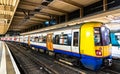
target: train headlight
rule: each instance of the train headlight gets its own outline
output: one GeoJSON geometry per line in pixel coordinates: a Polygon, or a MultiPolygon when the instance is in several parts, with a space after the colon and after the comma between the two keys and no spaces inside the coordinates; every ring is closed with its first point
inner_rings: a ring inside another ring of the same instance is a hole
{"type": "Polygon", "coordinates": [[[97,56],[102,56],[102,54],[101,50],[95,50],[97,56]]]}

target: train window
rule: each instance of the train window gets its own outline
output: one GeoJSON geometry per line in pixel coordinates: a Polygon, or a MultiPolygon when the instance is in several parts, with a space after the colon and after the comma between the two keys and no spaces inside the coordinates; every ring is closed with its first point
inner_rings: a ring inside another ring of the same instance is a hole
{"type": "Polygon", "coordinates": [[[115,40],[118,40],[118,38],[119,37],[115,36],[115,40]]]}
{"type": "Polygon", "coordinates": [[[33,37],[32,37],[30,37],[30,41],[32,41],[33,43],[34,39],[33,37]]]}
{"type": "Polygon", "coordinates": [[[46,36],[43,36],[43,41],[41,42],[46,43],[46,36]]]}
{"type": "Polygon", "coordinates": [[[36,37],[34,38],[34,42],[38,42],[39,40],[38,39],[40,38],[36,37]]]}
{"type": "Polygon", "coordinates": [[[39,36],[39,42],[43,42],[43,36],[39,36]]]}
{"type": "Polygon", "coordinates": [[[71,43],[71,39],[72,35],[70,34],[63,34],[59,35],[55,35],[55,37],[53,39],[54,44],[67,45],[69,45],[70,47],[71,43]]]}
{"type": "Polygon", "coordinates": [[[105,27],[101,27],[102,39],[103,45],[107,45],[110,44],[110,38],[109,33],[110,33],[109,29],[105,27]]]}
{"type": "Polygon", "coordinates": [[[74,32],[73,41],[73,46],[78,46],[78,32],[74,32]]]}
{"type": "Polygon", "coordinates": [[[119,35],[115,35],[115,39],[118,40],[120,40],[120,36],[119,35]]]}
{"type": "Polygon", "coordinates": [[[117,39],[120,40],[120,35],[117,35],[117,39]]]}
{"type": "Polygon", "coordinates": [[[46,41],[46,36],[42,36],[44,35],[40,36],[39,35],[37,42],[41,43],[45,43],[46,41]]]}
{"type": "Polygon", "coordinates": [[[70,34],[72,33],[68,34],[68,45],[71,46],[72,34],[70,34]]]}
{"type": "Polygon", "coordinates": [[[59,35],[56,35],[54,40],[54,44],[59,44],[59,38],[60,40],[59,35]]]}
{"type": "Polygon", "coordinates": [[[100,28],[94,28],[94,39],[95,45],[101,45],[101,39],[100,32],[100,28]]]}
{"type": "Polygon", "coordinates": [[[24,39],[24,42],[29,40],[28,39],[26,36],[24,39]]]}
{"type": "Polygon", "coordinates": [[[68,38],[67,34],[61,34],[59,44],[66,45],[68,45],[68,38]]]}

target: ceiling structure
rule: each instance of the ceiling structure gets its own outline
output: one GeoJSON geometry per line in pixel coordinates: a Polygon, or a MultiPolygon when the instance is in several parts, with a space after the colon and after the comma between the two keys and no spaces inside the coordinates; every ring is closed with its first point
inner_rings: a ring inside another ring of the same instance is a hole
{"type": "Polygon", "coordinates": [[[54,18],[58,16],[64,15],[79,9],[85,6],[87,6],[98,1],[101,1],[99,0],[20,0],[19,4],[16,11],[11,24],[9,28],[9,31],[21,31],[25,29],[30,28],[32,26],[39,24],[39,25],[43,25],[43,22],[50,20],[52,18],[54,18]]]}
{"type": "Polygon", "coordinates": [[[0,0],[0,34],[5,34],[7,31],[11,23],[15,12],[19,2],[19,0],[0,0]]]}
{"type": "Polygon", "coordinates": [[[28,32],[22,33],[19,35],[27,35],[40,32],[44,31],[48,31],[52,29],[61,28],[67,26],[75,25],[80,23],[87,22],[95,21],[100,22],[104,22],[105,23],[105,27],[106,26],[113,32],[120,32],[120,9],[115,10],[109,11],[99,14],[98,14],[91,16],[79,19],[77,19],[63,23],[57,25],[44,28],[36,30],[35,30],[28,32]]]}
{"type": "MultiPolygon", "coordinates": [[[[61,16],[63,15],[67,15],[72,12],[76,10],[80,9],[80,19],[73,21],[68,21],[68,23],[65,23],[54,26],[57,27],[65,24],[69,25],[72,24],[76,24],[77,22],[81,23],[80,22],[94,21],[96,20],[98,21],[107,23],[111,21],[115,22],[114,21],[114,19],[112,20],[107,18],[118,18],[120,18],[115,16],[120,16],[120,10],[115,11],[111,12],[108,11],[108,12],[103,15],[101,14],[96,15],[89,17],[85,17],[83,18],[81,14],[84,14],[81,11],[83,8],[84,7],[88,6],[94,3],[101,1],[102,0],[0,0],[0,28],[3,28],[1,29],[0,30],[0,34],[4,34],[8,31],[17,31],[21,32],[26,29],[28,29],[33,26],[38,25],[42,25],[44,26],[43,22],[51,20],[52,18],[56,18],[61,16]],[[117,14],[117,15],[114,14],[118,13],[117,14]],[[110,17],[105,17],[108,16],[110,17]],[[112,14],[112,17],[111,16],[112,14]]],[[[103,7],[104,7],[103,11],[107,9],[106,4],[107,6],[106,1],[108,0],[103,0],[103,7]]],[[[48,26],[50,27],[48,28],[54,28],[52,27],[48,26]]],[[[111,26],[112,28],[112,25],[111,26]]]]}

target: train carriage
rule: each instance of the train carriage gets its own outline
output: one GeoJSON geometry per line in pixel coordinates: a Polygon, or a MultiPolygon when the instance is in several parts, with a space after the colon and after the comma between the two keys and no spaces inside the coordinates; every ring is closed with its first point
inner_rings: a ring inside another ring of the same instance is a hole
{"type": "Polygon", "coordinates": [[[112,48],[112,57],[115,59],[120,59],[120,33],[112,33],[114,32],[110,33],[111,40],[112,48]]]}

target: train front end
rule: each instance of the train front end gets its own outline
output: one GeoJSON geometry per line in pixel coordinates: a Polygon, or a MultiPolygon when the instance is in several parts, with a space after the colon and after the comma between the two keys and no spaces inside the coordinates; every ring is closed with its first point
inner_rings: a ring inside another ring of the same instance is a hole
{"type": "Polygon", "coordinates": [[[110,42],[111,44],[110,39],[110,35],[109,37],[110,33],[109,29],[104,26],[99,27],[101,28],[94,28],[94,36],[95,50],[95,56],[99,58],[103,58],[102,61],[103,61],[102,65],[107,66],[111,66],[112,64],[111,50],[111,46],[110,42]]]}
{"type": "Polygon", "coordinates": [[[81,46],[80,50],[81,50],[82,57],[81,61],[84,66],[88,68],[93,70],[97,70],[101,68],[103,66],[111,66],[112,64],[111,49],[110,39],[109,34],[110,32],[108,28],[103,25],[101,24],[103,23],[89,23],[82,27],[81,30],[82,31],[84,31],[84,34],[81,34],[81,46]],[[86,41],[82,42],[82,40],[83,39],[86,41]]]}

